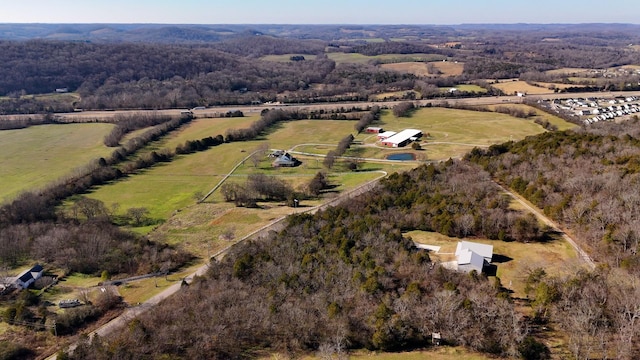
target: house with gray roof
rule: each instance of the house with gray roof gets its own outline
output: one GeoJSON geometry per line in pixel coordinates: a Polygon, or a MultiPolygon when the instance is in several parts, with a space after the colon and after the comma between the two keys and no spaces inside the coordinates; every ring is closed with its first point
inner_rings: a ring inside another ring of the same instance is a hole
{"type": "Polygon", "coordinates": [[[470,272],[474,270],[479,273],[483,270],[484,266],[491,263],[493,255],[493,246],[489,245],[466,241],[460,241],[457,245],[455,253],[457,261],[457,270],[459,271],[470,272]]]}

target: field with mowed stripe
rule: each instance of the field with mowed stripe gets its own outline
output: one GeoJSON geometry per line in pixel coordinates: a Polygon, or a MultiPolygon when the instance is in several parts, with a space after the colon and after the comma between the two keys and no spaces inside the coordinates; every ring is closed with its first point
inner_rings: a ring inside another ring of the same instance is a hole
{"type": "Polygon", "coordinates": [[[74,169],[88,164],[91,160],[108,155],[112,152],[114,148],[107,148],[103,143],[104,136],[112,129],[113,124],[91,124],[44,125],[34,126],[24,129],[0,131],[0,143],[2,147],[0,154],[0,202],[7,202],[22,192],[40,188],[60,178],[73,173],[74,169]]]}

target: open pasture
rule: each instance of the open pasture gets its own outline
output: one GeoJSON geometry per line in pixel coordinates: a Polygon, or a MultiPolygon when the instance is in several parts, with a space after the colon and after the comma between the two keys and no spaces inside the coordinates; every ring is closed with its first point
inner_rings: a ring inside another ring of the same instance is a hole
{"type": "Polygon", "coordinates": [[[571,87],[583,87],[580,85],[570,84],[554,83],[538,82],[533,83],[537,86],[543,87],[550,90],[550,91],[554,91],[556,89],[565,89],[571,87]]]}
{"type": "MultiPolygon", "coordinates": [[[[257,149],[266,144],[270,148],[287,150],[295,145],[309,143],[337,144],[347,134],[356,132],[353,129],[354,121],[339,120],[303,120],[280,123],[270,130],[259,140],[241,142],[225,143],[202,152],[177,156],[171,163],[162,163],[121,180],[95,189],[89,196],[100,200],[109,206],[118,202],[121,213],[132,207],[147,207],[150,217],[156,219],[166,219],[178,210],[196,202],[196,194],[205,194],[212,188],[235,166],[257,149]]],[[[297,175],[308,179],[319,170],[318,161],[312,160],[295,169],[272,169],[266,155],[257,167],[249,159],[238,168],[235,175],[245,177],[251,173],[261,172],[269,174],[285,174],[293,180],[297,175]]],[[[170,148],[193,136],[197,138],[211,130],[211,123],[220,119],[208,119],[196,123],[194,128],[188,127],[172,139],[168,139],[166,145],[170,148]]],[[[218,130],[223,134],[226,130],[219,123],[218,130]]],[[[231,117],[226,125],[236,125],[231,117]]],[[[248,121],[243,118],[236,118],[236,121],[248,121]]],[[[319,166],[323,166],[321,158],[319,166]]],[[[236,126],[240,128],[247,126],[236,126]]]]}
{"type": "Polygon", "coordinates": [[[405,73],[410,73],[419,76],[454,76],[461,75],[464,69],[464,65],[465,64],[451,61],[438,61],[424,62],[409,61],[403,62],[386,63],[381,65],[382,68],[405,73]],[[433,67],[433,71],[429,71],[430,67],[433,67]]]}
{"type": "Polygon", "coordinates": [[[374,95],[371,97],[375,100],[396,99],[401,99],[407,94],[414,94],[415,98],[417,99],[421,98],[421,94],[417,92],[414,90],[406,90],[408,91],[403,91],[387,92],[374,95]]]}
{"type": "Polygon", "coordinates": [[[464,63],[455,61],[439,61],[435,62],[431,62],[435,68],[441,72],[441,76],[457,76],[462,74],[464,70],[464,63]]]}
{"type": "MultiPolygon", "coordinates": [[[[475,146],[486,146],[511,140],[516,140],[545,131],[542,127],[529,120],[520,119],[505,114],[433,107],[417,109],[410,117],[397,118],[388,111],[384,112],[379,125],[388,130],[399,131],[406,128],[415,128],[421,130],[424,135],[421,141],[426,152],[429,160],[440,160],[452,157],[457,157],[470,150],[475,146]],[[442,151],[438,153],[436,149],[441,147],[448,148],[453,152],[442,151]],[[459,152],[466,149],[462,154],[459,152]]],[[[380,149],[380,154],[384,155],[384,150],[380,149]]],[[[375,142],[375,137],[370,140],[375,142]]]]}
{"type": "Polygon", "coordinates": [[[558,117],[542,111],[536,109],[530,106],[523,104],[510,104],[496,105],[491,105],[487,107],[493,110],[498,107],[506,107],[510,108],[521,109],[526,112],[532,110],[537,114],[533,117],[528,119],[533,121],[537,119],[545,120],[552,124],[557,126],[559,131],[573,129],[579,126],[568,122],[558,117]]]}
{"type": "Polygon", "coordinates": [[[0,154],[0,178],[2,182],[0,189],[0,202],[6,202],[24,191],[41,188],[50,183],[73,172],[73,169],[86,165],[92,160],[110,154],[113,149],[106,147],[103,143],[104,136],[113,128],[112,124],[93,124],[40,125],[22,129],[0,131],[0,143],[2,147],[0,154]]]}
{"type": "Polygon", "coordinates": [[[496,81],[492,86],[503,91],[507,95],[514,95],[518,92],[529,94],[544,94],[553,93],[553,90],[544,87],[540,87],[531,85],[524,81],[516,80],[504,80],[500,81],[496,81]]]}
{"type": "Polygon", "coordinates": [[[558,75],[563,76],[576,76],[583,75],[590,72],[594,71],[594,69],[582,68],[559,68],[561,69],[556,69],[545,71],[546,74],[558,75]]]}
{"type": "Polygon", "coordinates": [[[409,73],[413,74],[417,76],[424,76],[437,75],[430,73],[428,68],[427,63],[421,62],[399,62],[397,63],[382,64],[381,66],[383,69],[396,71],[404,73],[409,73]]]}
{"type": "MultiPolygon", "coordinates": [[[[471,92],[480,93],[486,93],[487,91],[486,89],[480,86],[472,84],[461,84],[453,87],[459,91],[471,92]]],[[[453,88],[447,87],[445,88],[440,88],[441,92],[448,92],[453,88]]]]}
{"type": "Polygon", "coordinates": [[[239,129],[248,127],[254,122],[259,119],[259,114],[249,116],[229,118],[198,118],[194,120],[182,127],[177,131],[172,132],[161,140],[157,142],[156,146],[168,149],[175,149],[177,145],[181,145],[188,141],[199,140],[209,136],[214,137],[218,135],[225,135],[226,131],[233,128],[239,129]]]}
{"type": "Polygon", "coordinates": [[[373,60],[376,60],[383,63],[416,62],[425,62],[443,60],[445,56],[437,54],[385,54],[373,56],[369,56],[358,53],[351,53],[333,52],[326,55],[337,63],[358,63],[363,64],[368,63],[373,60]]]}

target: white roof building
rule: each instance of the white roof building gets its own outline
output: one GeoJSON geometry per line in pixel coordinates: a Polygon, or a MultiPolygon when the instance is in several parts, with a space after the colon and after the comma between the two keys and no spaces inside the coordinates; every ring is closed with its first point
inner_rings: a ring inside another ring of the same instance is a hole
{"type": "Polygon", "coordinates": [[[382,141],[382,145],[393,147],[401,147],[405,145],[413,138],[417,138],[423,135],[420,130],[412,129],[406,129],[382,141]]]}
{"type": "Polygon", "coordinates": [[[386,131],[382,133],[379,133],[377,136],[378,140],[383,140],[391,137],[397,133],[393,131],[386,131]]]}
{"type": "Polygon", "coordinates": [[[457,256],[460,251],[467,249],[472,251],[480,255],[489,263],[491,263],[493,254],[493,246],[491,245],[482,244],[468,241],[462,241],[458,242],[455,254],[457,256]]]}
{"type": "Polygon", "coordinates": [[[478,273],[482,272],[485,262],[484,258],[480,255],[468,249],[463,249],[459,252],[456,252],[457,260],[457,270],[459,271],[470,272],[474,270],[478,273]]]}
{"type": "Polygon", "coordinates": [[[474,270],[479,273],[483,270],[485,264],[491,263],[493,254],[493,247],[494,246],[466,241],[462,241],[457,243],[457,247],[455,253],[457,261],[457,270],[459,271],[470,272],[474,270]]]}

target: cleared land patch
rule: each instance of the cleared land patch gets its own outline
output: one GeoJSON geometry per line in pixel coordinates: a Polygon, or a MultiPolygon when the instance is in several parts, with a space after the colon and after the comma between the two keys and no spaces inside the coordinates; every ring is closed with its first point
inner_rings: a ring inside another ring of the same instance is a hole
{"type": "Polygon", "coordinates": [[[585,74],[594,71],[594,69],[582,68],[559,68],[561,69],[556,69],[545,71],[545,73],[555,75],[568,75],[585,74]]]}
{"type": "Polygon", "coordinates": [[[384,69],[392,70],[405,73],[409,73],[413,74],[417,76],[422,76],[437,75],[435,74],[431,74],[428,68],[427,63],[419,62],[401,62],[397,63],[383,64],[380,66],[384,69]]]}
{"type": "MultiPolygon", "coordinates": [[[[503,285],[514,292],[513,297],[526,297],[525,288],[525,281],[529,271],[538,268],[544,268],[548,274],[557,274],[564,273],[570,269],[577,270],[581,265],[580,261],[572,247],[566,242],[560,238],[544,243],[531,243],[509,242],[485,239],[470,239],[468,240],[494,246],[494,260],[499,259],[493,263],[498,267],[496,275],[500,278],[503,285]]],[[[451,255],[447,253],[455,252],[456,244],[460,239],[452,238],[436,233],[421,231],[406,232],[405,236],[410,236],[414,242],[431,245],[441,246],[440,254],[430,253],[431,258],[440,261],[451,261],[451,255]]]]}
{"type": "Polygon", "coordinates": [[[494,111],[498,107],[505,107],[509,108],[520,109],[526,112],[533,110],[536,115],[533,117],[529,118],[529,120],[534,120],[538,119],[545,120],[552,124],[557,126],[560,131],[577,128],[578,127],[576,124],[570,123],[558,117],[542,111],[536,109],[530,106],[523,104],[506,104],[502,105],[493,105],[487,106],[494,111]]]}
{"type": "Polygon", "coordinates": [[[549,91],[553,91],[556,89],[565,89],[571,87],[581,87],[581,85],[570,84],[552,83],[539,82],[535,82],[535,85],[537,85],[545,88],[551,90],[549,91]]]}
{"type": "MultiPolygon", "coordinates": [[[[471,92],[480,93],[486,93],[487,91],[486,89],[480,86],[472,84],[461,84],[453,87],[453,88],[458,90],[459,91],[471,92]]],[[[450,92],[452,88],[448,87],[439,89],[443,92],[450,92]]]]}
{"type": "Polygon", "coordinates": [[[452,76],[461,75],[464,69],[464,64],[450,61],[443,61],[421,62],[411,61],[413,62],[401,62],[382,64],[381,67],[387,69],[405,73],[410,73],[419,76],[452,76]],[[429,68],[433,68],[431,72],[429,68]]]}
{"type": "Polygon", "coordinates": [[[0,143],[2,147],[0,154],[0,178],[2,182],[0,189],[0,201],[5,202],[13,198],[23,191],[41,188],[51,182],[71,173],[74,169],[87,164],[92,160],[109,154],[114,150],[103,145],[103,138],[112,128],[113,124],[66,124],[64,125],[45,125],[35,126],[24,129],[0,131],[0,143]]]}
{"type": "Polygon", "coordinates": [[[181,145],[188,141],[199,140],[209,136],[214,137],[220,134],[224,136],[227,130],[233,128],[247,128],[252,123],[259,119],[259,114],[250,116],[229,118],[199,118],[192,121],[177,131],[171,133],[156,143],[158,147],[170,149],[175,149],[177,145],[181,145]]]}
{"type": "Polygon", "coordinates": [[[326,53],[329,58],[337,63],[367,63],[373,60],[376,60],[385,63],[416,62],[425,62],[443,60],[445,56],[437,54],[385,54],[373,56],[369,56],[358,53],[353,53],[331,52],[333,53],[326,53]]]}
{"type": "MultiPolygon", "coordinates": [[[[384,111],[380,125],[386,129],[396,131],[408,128],[415,128],[421,130],[425,134],[421,141],[429,160],[442,160],[451,157],[460,157],[470,150],[475,146],[486,146],[511,140],[516,140],[545,131],[542,127],[530,120],[520,119],[505,114],[434,107],[432,108],[422,108],[414,112],[411,117],[396,118],[390,111],[384,111]],[[449,151],[441,151],[445,148],[449,151]]],[[[371,150],[377,152],[381,155],[385,154],[383,149],[371,150]]]]}
{"type": "Polygon", "coordinates": [[[437,69],[441,72],[443,76],[454,76],[461,75],[464,70],[464,63],[460,62],[452,61],[440,61],[436,62],[432,62],[436,69],[437,69]]]}
{"type": "Polygon", "coordinates": [[[316,55],[300,54],[285,54],[281,55],[267,55],[260,58],[260,60],[268,61],[281,62],[288,62],[292,61],[290,57],[297,56],[303,56],[305,60],[314,60],[318,57],[316,55]]]}
{"type": "Polygon", "coordinates": [[[524,81],[515,80],[517,81],[503,81],[492,84],[492,86],[502,91],[508,95],[514,95],[518,92],[529,94],[540,94],[553,93],[553,90],[548,89],[543,87],[539,87],[531,85],[524,81]]]}

